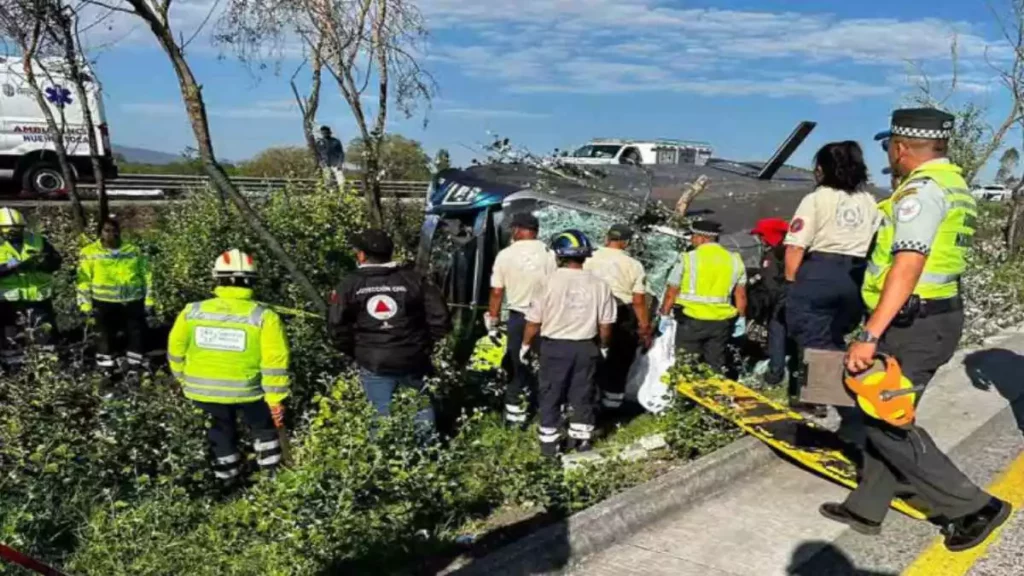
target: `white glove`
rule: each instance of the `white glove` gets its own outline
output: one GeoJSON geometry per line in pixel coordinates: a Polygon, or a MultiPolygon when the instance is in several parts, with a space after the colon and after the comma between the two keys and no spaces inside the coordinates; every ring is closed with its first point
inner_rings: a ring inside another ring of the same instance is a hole
{"type": "Polygon", "coordinates": [[[665,333],[674,321],[671,315],[664,315],[660,316],[659,325],[659,332],[665,333]]]}
{"type": "Polygon", "coordinates": [[[601,347],[600,349],[600,353],[603,359],[607,360],[609,349],[608,347],[601,347]]]}
{"type": "Polygon", "coordinates": [[[523,345],[520,350],[519,357],[522,363],[526,363],[531,350],[529,346],[523,345]]]}
{"type": "Polygon", "coordinates": [[[734,330],[732,336],[732,337],[737,338],[744,336],[746,333],[746,321],[745,317],[741,316],[736,319],[734,330]]]}
{"type": "Polygon", "coordinates": [[[488,312],[484,314],[483,318],[485,326],[489,333],[496,330],[498,325],[498,318],[492,317],[488,312]]]}

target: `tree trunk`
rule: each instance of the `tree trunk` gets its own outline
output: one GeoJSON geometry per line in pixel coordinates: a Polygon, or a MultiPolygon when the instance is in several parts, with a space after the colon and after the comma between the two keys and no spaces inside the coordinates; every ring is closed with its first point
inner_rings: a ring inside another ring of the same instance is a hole
{"type": "Polygon", "coordinates": [[[86,226],[85,212],[77,193],[77,184],[74,172],[68,160],[63,128],[58,125],[50,107],[38,83],[32,64],[35,58],[35,49],[27,52],[22,61],[24,74],[39,107],[44,116],[49,130],[52,134],[56,155],[72,206],[72,213],[76,232],[82,235],[86,226]]]}
{"type": "Polygon", "coordinates": [[[144,0],[129,0],[135,9],[147,22],[171,61],[179,81],[180,88],[205,171],[222,197],[226,196],[235,206],[243,218],[286,269],[296,283],[300,286],[316,309],[322,314],[326,314],[327,306],[322,296],[273,235],[266,228],[246,200],[239,192],[215,158],[209,127],[201,90],[182,52],[167,27],[151,14],[144,0]]]}
{"type": "Polygon", "coordinates": [[[99,152],[99,146],[96,136],[96,125],[94,121],[84,85],[84,81],[72,32],[72,18],[63,12],[57,12],[55,20],[60,29],[53,35],[59,39],[64,48],[64,58],[69,68],[69,72],[74,84],[76,95],[82,107],[84,124],[87,128],[87,140],[98,202],[99,215],[97,233],[98,237],[104,221],[109,217],[109,204],[106,189],[105,176],[99,152]]]}
{"type": "Polygon", "coordinates": [[[376,144],[366,143],[364,147],[363,186],[365,204],[370,227],[383,229],[384,222],[381,195],[379,160],[379,151],[366,152],[372,147],[376,148],[376,144]]]}

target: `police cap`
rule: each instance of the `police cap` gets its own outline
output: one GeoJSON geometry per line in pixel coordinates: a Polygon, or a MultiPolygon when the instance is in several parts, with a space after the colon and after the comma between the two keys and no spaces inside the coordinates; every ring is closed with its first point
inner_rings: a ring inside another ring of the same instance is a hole
{"type": "Polygon", "coordinates": [[[387,233],[379,229],[368,229],[352,236],[351,243],[353,247],[370,255],[389,258],[393,255],[394,245],[392,240],[387,233]]]}
{"type": "Polygon", "coordinates": [[[608,239],[614,241],[629,241],[633,238],[634,232],[628,225],[621,223],[616,223],[610,227],[607,236],[608,239]]]}
{"type": "Polygon", "coordinates": [[[935,108],[910,108],[895,110],[892,115],[890,130],[877,134],[874,140],[884,140],[897,136],[915,139],[948,140],[952,135],[955,119],[953,115],[935,108]]]}
{"type": "Polygon", "coordinates": [[[516,212],[512,217],[509,224],[510,228],[522,228],[528,230],[536,231],[539,230],[539,220],[529,212],[516,212]]]}
{"type": "Polygon", "coordinates": [[[718,237],[721,232],[722,228],[721,224],[708,220],[701,220],[692,223],[690,226],[690,233],[713,238],[718,237]]]}

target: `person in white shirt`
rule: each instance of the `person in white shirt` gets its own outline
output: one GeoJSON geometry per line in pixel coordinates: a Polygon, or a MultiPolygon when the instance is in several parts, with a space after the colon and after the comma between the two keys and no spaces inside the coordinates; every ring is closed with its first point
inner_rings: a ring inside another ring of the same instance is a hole
{"type": "Polygon", "coordinates": [[[498,328],[502,302],[506,302],[509,310],[507,324],[507,347],[503,364],[509,375],[505,393],[505,420],[507,425],[524,429],[527,424],[527,397],[533,387],[533,379],[528,367],[520,360],[518,352],[523,341],[523,332],[526,324],[525,315],[530,307],[531,299],[538,287],[557,267],[554,255],[543,241],[538,240],[539,221],[530,213],[522,212],[512,215],[510,226],[513,242],[497,254],[492,270],[489,307],[484,319],[489,335],[496,341],[498,337],[498,328]]]}

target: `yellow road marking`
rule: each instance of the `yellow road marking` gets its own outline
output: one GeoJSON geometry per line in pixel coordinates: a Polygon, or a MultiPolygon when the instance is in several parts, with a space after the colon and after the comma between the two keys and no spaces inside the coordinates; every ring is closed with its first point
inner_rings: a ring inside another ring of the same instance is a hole
{"type": "MultiPolygon", "coordinates": [[[[986,552],[990,545],[999,539],[1002,529],[1012,521],[1012,516],[988,537],[984,543],[967,551],[956,553],[948,551],[943,544],[943,539],[939,537],[903,572],[901,576],[964,576],[986,552]]],[[[1016,512],[1024,503],[1024,454],[1020,454],[996,481],[989,486],[987,492],[1011,504],[1016,512]]]]}

